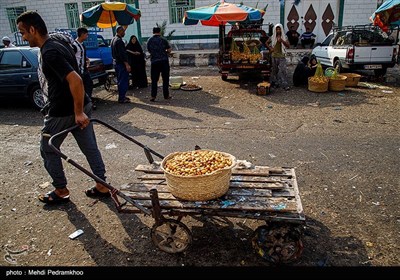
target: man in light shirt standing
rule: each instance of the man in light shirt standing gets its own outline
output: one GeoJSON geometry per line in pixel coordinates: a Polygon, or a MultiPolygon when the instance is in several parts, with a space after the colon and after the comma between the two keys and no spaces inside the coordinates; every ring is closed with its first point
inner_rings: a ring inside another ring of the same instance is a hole
{"type": "MultiPolygon", "coordinates": [[[[93,82],[91,78],[88,70],[88,66],[90,63],[90,61],[86,54],[86,48],[83,43],[88,37],[88,31],[85,27],[81,27],[77,29],[77,37],[73,43],[75,52],[75,55],[77,60],[80,73],[79,73],[83,81],[85,91],[92,100],[93,85],[93,82]]],[[[96,104],[92,101],[93,105],[92,106],[93,109],[96,109],[96,104]]]]}

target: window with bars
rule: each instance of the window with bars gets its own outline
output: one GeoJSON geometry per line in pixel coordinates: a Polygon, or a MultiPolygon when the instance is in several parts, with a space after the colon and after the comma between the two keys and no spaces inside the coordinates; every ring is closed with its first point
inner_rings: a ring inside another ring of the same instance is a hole
{"type": "Polygon", "coordinates": [[[118,2],[126,3],[127,4],[136,4],[134,2],[136,1],[134,0],[118,0],[118,2]]]}
{"type": "Polygon", "coordinates": [[[17,17],[21,14],[26,11],[26,7],[24,6],[20,6],[22,7],[18,7],[6,8],[6,11],[10,26],[11,32],[13,33],[18,31],[16,21],[17,17]]]}
{"type": "Polygon", "coordinates": [[[105,1],[90,1],[88,2],[82,2],[82,10],[85,11],[89,9],[94,6],[95,6],[104,2],[105,1]]]}
{"type": "Polygon", "coordinates": [[[187,10],[192,9],[195,7],[195,0],[169,0],[170,14],[170,23],[181,23],[184,16],[184,12],[187,10]]]}
{"type": "Polygon", "coordinates": [[[78,8],[78,4],[76,3],[68,3],[66,4],[65,5],[66,14],[67,18],[68,28],[77,28],[80,26],[79,13],[78,8]]]}

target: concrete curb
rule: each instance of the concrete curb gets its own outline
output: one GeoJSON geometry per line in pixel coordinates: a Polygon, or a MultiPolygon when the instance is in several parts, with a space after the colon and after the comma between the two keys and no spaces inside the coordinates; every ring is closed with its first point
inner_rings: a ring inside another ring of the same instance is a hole
{"type": "MultiPolygon", "coordinates": [[[[171,66],[197,66],[195,67],[204,66],[217,65],[218,50],[196,50],[190,51],[173,51],[173,57],[169,59],[171,66]]],[[[292,50],[288,50],[287,55],[287,65],[297,65],[298,62],[303,56],[311,54],[311,49],[296,49],[292,50]]]]}
{"type": "MultiPolygon", "coordinates": [[[[196,50],[174,51],[172,52],[172,56],[169,60],[171,66],[189,66],[193,67],[210,66],[216,66],[218,57],[218,49],[209,49],[207,50],[196,50]]],[[[286,57],[288,66],[292,66],[296,65],[300,61],[302,57],[311,55],[312,49],[288,49],[286,57]]],[[[385,82],[400,85],[400,66],[396,64],[394,68],[389,68],[386,76],[385,77],[385,82]]],[[[150,59],[147,59],[147,66],[150,67],[150,59]]]]}

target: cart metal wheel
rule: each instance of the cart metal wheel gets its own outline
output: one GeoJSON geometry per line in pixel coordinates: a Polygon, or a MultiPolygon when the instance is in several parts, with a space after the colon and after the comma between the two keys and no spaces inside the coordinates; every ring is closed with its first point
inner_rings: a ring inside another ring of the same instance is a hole
{"type": "Polygon", "coordinates": [[[303,244],[301,240],[302,234],[302,230],[299,225],[281,224],[273,224],[271,225],[261,226],[256,229],[252,242],[253,247],[260,256],[270,262],[275,263],[287,263],[295,261],[301,256],[303,249],[303,244]]]}
{"type": "Polygon", "coordinates": [[[227,74],[223,74],[222,73],[221,78],[223,81],[227,81],[228,79],[228,75],[227,74]]]}
{"type": "Polygon", "coordinates": [[[188,227],[181,222],[173,219],[165,219],[161,225],[154,224],[151,231],[151,237],[154,244],[160,249],[165,252],[170,253],[177,253],[185,251],[188,248],[192,241],[191,233],[188,227]]]}

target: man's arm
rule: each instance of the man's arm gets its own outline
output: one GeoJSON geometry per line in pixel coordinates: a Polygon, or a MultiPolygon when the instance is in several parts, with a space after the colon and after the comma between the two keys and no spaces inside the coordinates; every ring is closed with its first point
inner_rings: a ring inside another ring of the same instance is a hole
{"type": "Polygon", "coordinates": [[[126,51],[134,55],[140,55],[140,52],[134,51],[127,49],[126,50],[126,51]]]}
{"type": "Polygon", "coordinates": [[[87,56],[86,58],[86,62],[85,60],[86,64],[86,68],[88,68],[90,65],[90,60],[87,56]]]}
{"type": "Polygon", "coordinates": [[[128,62],[128,59],[126,49],[124,44],[122,40],[123,39],[116,41],[117,54],[118,52],[119,59],[121,59],[125,65],[127,71],[130,72],[131,70],[131,68],[128,62]]]}
{"type": "Polygon", "coordinates": [[[89,123],[90,121],[88,117],[84,112],[84,95],[85,97],[84,86],[82,80],[78,73],[74,72],[76,71],[71,71],[65,78],[69,85],[70,90],[73,98],[74,103],[75,123],[79,125],[81,129],[85,128],[89,123]]]}
{"type": "Polygon", "coordinates": [[[271,45],[272,41],[271,36],[270,39],[269,37],[265,43],[265,45],[269,50],[271,52],[273,52],[273,49],[271,45]]]}
{"type": "Polygon", "coordinates": [[[165,49],[168,54],[170,54],[172,50],[172,48],[169,43],[166,39],[163,39],[165,43],[165,47],[166,45],[165,49]]]}
{"type": "Polygon", "coordinates": [[[281,41],[283,45],[287,48],[291,47],[290,46],[290,45],[289,41],[284,39],[285,38],[281,38],[281,41]]]}

